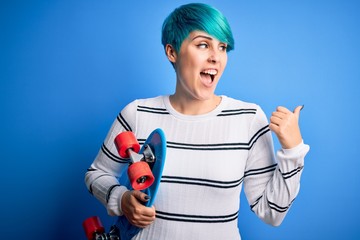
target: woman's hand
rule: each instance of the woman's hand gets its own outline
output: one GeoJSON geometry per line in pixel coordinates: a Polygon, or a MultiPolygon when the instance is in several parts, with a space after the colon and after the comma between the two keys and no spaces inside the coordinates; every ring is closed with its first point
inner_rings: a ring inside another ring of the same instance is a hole
{"type": "Polygon", "coordinates": [[[299,121],[300,112],[304,106],[299,106],[295,108],[294,112],[292,112],[286,108],[279,106],[276,111],[271,114],[269,128],[276,134],[283,149],[289,149],[297,146],[302,142],[302,138],[299,126],[298,119],[299,121]]]}
{"type": "Polygon", "coordinates": [[[144,228],[151,224],[155,219],[155,209],[152,205],[152,207],[148,207],[144,206],[141,202],[146,202],[149,200],[148,196],[144,193],[137,191],[133,190],[135,191],[128,191],[124,193],[121,202],[122,211],[123,213],[131,224],[135,226],[140,228],[144,228]]]}

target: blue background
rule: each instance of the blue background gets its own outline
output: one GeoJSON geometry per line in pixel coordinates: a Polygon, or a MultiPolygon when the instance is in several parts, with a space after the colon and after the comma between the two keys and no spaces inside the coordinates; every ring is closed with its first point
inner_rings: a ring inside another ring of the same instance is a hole
{"type": "MultiPolygon", "coordinates": [[[[85,239],[81,224],[84,219],[93,215],[99,215],[108,229],[113,219],[107,218],[105,209],[87,192],[84,182],[84,173],[95,157],[110,126],[120,109],[133,99],[174,93],[175,75],[164,54],[160,41],[160,31],[163,20],[174,8],[189,1],[109,1],[92,0],[4,1],[0,2],[0,149],[1,167],[0,234],[2,239],[85,239]]],[[[359,145],[358,136],[360,128],[359,106],[360,54],[360,4],[356,1],[337,0],[273,1],[238,1],[215,0],[206,2],[220,9],[228,17],[236,42],[235,50],[229,53],[228,65],[216,93],[260,104],[268,116],[280,104],[292,109],[304,103],[300,121],[304,139],[311,147],[303,174],[301,191],[282,225],[276,228],[264,224],[251,212],[243,194],[239,224],[244,240],[262,239],[360,239],[359,182],[359,145]]]]}

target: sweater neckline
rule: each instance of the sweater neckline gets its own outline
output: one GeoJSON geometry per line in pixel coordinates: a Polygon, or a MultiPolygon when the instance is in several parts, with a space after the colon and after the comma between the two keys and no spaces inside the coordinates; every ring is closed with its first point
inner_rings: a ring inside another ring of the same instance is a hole
{"type": "Polygon", "coordinates": [[[221,101],[219,105],[216,108],[209,112],[204,114],[194,115],[189,115],[183,114],[174,109],[171,104],[170,99],[170,95],[166,95],[164,96],[163,97],[163,101],[166,108],[169,112],[169,113],[177,118],[184,120],[188,120],[193,121],[207,118],[216,116],[221,113],[221,112],[226,104],[228,98],[224,95],[220,95],[221,99],[221,101]]]}

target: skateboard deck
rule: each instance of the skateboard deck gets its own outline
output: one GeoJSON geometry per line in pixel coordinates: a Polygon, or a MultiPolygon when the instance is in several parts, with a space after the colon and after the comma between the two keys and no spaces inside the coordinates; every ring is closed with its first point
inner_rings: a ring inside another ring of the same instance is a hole
{"type": "MultiPolygon", "coordinates": [[[[151,198],[144,205],[150,208],[154,203],[160,183],[165,161],[166,153],[166,140],[164,132],[159,127],[151,133],[145,141],[141,148],[132,132],[124,132],[119,134],[114,141],[120,156],[131,159],[129,166],[125,170],[129,174],[123,173],[119,180],[120,184],[131,190],[135,189],[140,190],[149,196],[151,198]],[[134,162],[133,156],[138,159],[134,162]],[[145,159],[151,159],[148,161],[145,159]]],[[[106,234],[100,220],[96,217],[92,217],[87,219],[82,223],[86,234],[89,240],[94,240],[99,238],[94,236],[106,237],[101,239],[119,239],[117,238],[111,238],[111,234],[106,234]]],[[[130,224],[125,216],[119,216],[115,224],[112,228],[112,232],[116,233],[117,236],[120,231],[120,240],[126,240],[130,239],[138,233],[142,229],[130,224]]]]}
{"type": "MultiPolygon", "coordinates": [[[[151,186],[143,190],[142,191],[150,197],[149,201],[143,204],[148,207],[152,206],[155,200],[158,189],[160,184],[162,173],[164,166],[166,154],[166,141],[164,133],[161,129],[155,129],[149,136],[146,140],[139,152],[140,155],[144,152],[145,146],[149,146],[154,154],[155,156],[155,160],[150,167],[153,175],[155,179],[151,186]]],[[[125,216],[119,216],[116,225],[120,231],[121,240],[126,239],[124,240],[130,239],[138,233],[141,229],[130,224],[125,216]]],[[[124,179],[119,182],[129,189],[133,189],[128,178],[124,179]]]]}
{"type": "MultiPolygon", "coordinates": [[[[149,207],[153,205],[160,183],[163,170],[165,162],[166,152],[166,139],[164,133],[161,129],[157,129],[153,131],[145,142],[143,146],[149,145],[153,150],[155,154],[155,161],[151,169],[155,179],[152,185],[144,191],[147,195],[151,197],[149,201],[145,205],[149,207]]],[[[142,153],[144,146],[140,151],[140,153],[142,153]]]]}

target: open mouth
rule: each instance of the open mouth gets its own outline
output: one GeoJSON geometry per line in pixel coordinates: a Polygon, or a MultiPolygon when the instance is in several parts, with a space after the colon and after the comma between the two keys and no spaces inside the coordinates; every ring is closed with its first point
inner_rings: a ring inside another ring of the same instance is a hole
{"type": "Polygon", "coordinates": [[[200,73],[203,79],[204,78],[208,84],[212,83],[213,82],[215,77],[217,73],[217,70],[213,69],[208,69],[210,70],[205,70],[200,73]]]}

